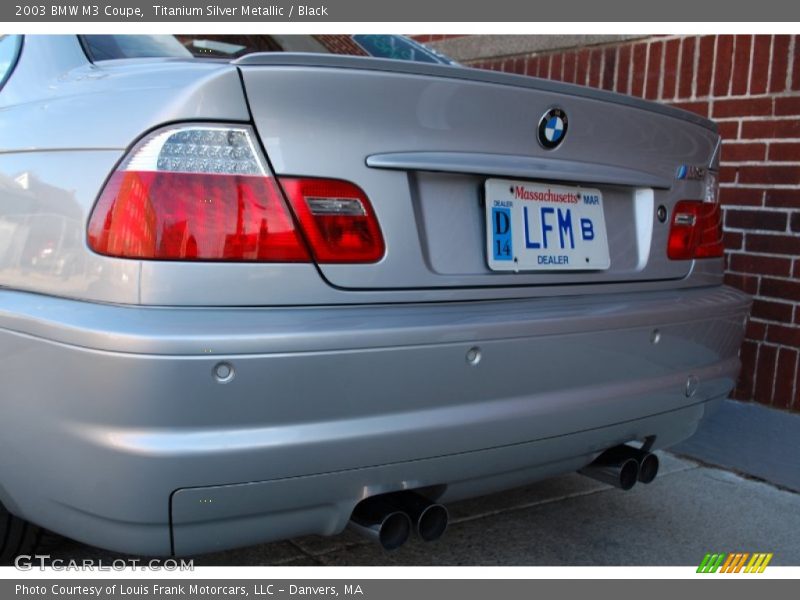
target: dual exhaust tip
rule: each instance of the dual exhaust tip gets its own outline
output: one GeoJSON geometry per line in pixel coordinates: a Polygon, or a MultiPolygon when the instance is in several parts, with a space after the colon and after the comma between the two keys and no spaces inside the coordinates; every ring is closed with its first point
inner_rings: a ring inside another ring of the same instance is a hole
{"type": "Polygon", "coordinates": [[[368,498],[358,504],[351,515],[349,526],[356,531],[378,543],[386,550],[394,550],[402,546],[409,538],[413,530],[423,541],[430,542],[440,539],[447,527],[449,518],[448,511],[443,505],[433,502],[413,491],[402,491],[368,498]]]}
{"type": "Polygon", "coordinates": [[[656,478],[659,470],[659,459],[655,454],[625,445],[620,445],[605,451],[593,462],[578,472],[582,474],[623,490],[630,490],[638,482],[649,484],[656,478]]]}
{"type": "MultiPolygon", "coordinates": [[[[349,524],[352,529],[376,542],[387,551],[398,549],[407,542],[412,532],[426,542],[438,540],[445,532],[449,519],[448,511],[443,505],[436,503],[413,491],[402,491],[370,497],[360,502],[353,511],[349,524]]],[[[579,473],[623,490],[630,490],[638,482],[649,484],[656,478],[659,470],[659,459],[655,454],[626,445],[620,445],[605,451],[579,473]]]]}

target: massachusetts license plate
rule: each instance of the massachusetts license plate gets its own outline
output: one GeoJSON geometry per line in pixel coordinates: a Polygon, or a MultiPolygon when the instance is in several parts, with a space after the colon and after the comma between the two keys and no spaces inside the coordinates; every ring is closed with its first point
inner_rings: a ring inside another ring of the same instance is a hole
{"type": "Polygon", "coordinates": [[[551,270],[604,270],[609,268],[610,262],[602,195],[599,189],[573,187],[489,178],[485,183],[487,259],[490,269],[500,271],[551,270]]]}

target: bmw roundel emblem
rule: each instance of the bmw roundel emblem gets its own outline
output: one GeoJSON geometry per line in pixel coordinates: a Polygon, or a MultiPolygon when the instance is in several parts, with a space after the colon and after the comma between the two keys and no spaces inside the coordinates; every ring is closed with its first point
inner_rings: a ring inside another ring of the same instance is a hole
{"type": "Polygon", "coordinates": [[[566,114],[561,108],[552,108],[545,113],[539,121],[538,130],[538,141],[545,149],[553,149],[560,145],[566,135],[568,128],[568,119],[566,114]]]}

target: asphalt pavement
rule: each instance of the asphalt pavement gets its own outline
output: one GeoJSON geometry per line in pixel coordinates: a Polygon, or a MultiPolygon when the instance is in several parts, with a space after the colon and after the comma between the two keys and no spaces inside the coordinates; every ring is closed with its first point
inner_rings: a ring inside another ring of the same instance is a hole
{"type": "MultiPolygon", "coordinates": [[[[511,491],[449,505],[451,523],[443,538],[430,544],[413,540],[395,552],[387,552],[349,530],[335,537],[306,537],[237,550],[195,557],[195,565],[237,566],[242,565],[420,565],[437,566],[460,565],[518,566],[585,565],[698,565],[707,552],[773,552],[772,565],[800,565],[800,494],[763,482],[661,452],[661,471],[655,482],[623,492],[577,474],[566,475],[511,491]]],[[[123,556],[72,542],[67,542],[51,553],[53,559],[103,559],[104,564],[123,556]]]]}

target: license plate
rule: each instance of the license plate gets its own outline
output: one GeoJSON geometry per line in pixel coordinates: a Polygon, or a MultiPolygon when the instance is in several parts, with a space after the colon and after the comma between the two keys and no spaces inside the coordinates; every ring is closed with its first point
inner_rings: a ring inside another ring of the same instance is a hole
{"type": "Polygon", "coordinates": [[[604,270],[610,268],[610,261],[601,190],[596,189],[497,179],[488,179],[485,185],[487,259],[489,268],[498,271],[561,270],[604,270]]]}

